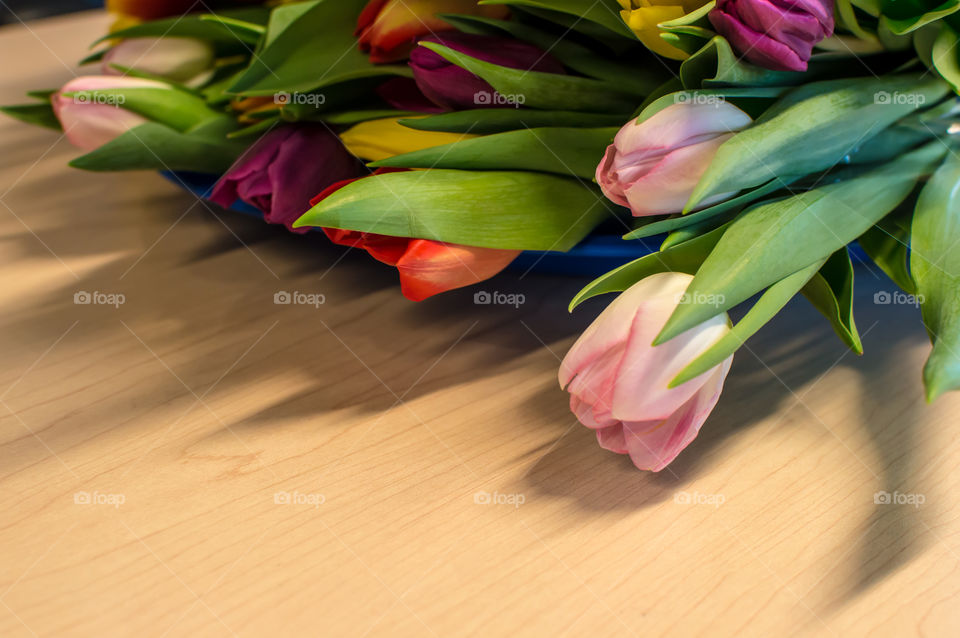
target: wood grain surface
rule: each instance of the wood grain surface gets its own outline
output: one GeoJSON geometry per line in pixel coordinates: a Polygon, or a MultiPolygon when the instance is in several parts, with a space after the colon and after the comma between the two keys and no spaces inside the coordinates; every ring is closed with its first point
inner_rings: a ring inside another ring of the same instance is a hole
{"type": "MultiPolygon", "coordinates": [[[[505,636],[960,636],[960,451],[957,395],[924,405],[919,372],[929,348],[916,307],[873,302],[894,285],[866,265],[858,267],[857,312],[867,354],[849,354],[815,311],[798,299],[738,353],[721,402],[699,438],[664,473],[640,473],[625,459],[598,448],[591,432],[576,423],[556,382],[558,359],[606,302],[591,303],[569,316],[564,306],[584,280],[513,271],[478,288],[526,296],[522,306],[474,305],[472,289],[415,304],[401,298],[393,270],[316,237],[296,236],[199,202],[154,174],[89,174],[65,166],[76,153],[57,133],[0,120],[0,442],[0,636],[270,636],[505,636]],[[276,305],[279,291],[324,295],[323,305],[276,305]],[[119,301],[119,306],[73,303],[84,292],[119,301]],[[902,503],[875,504],[881,490],[902,503]]],[[[98,13],[1,28],[2,103],[18,102],[27,88],[54,88],[74,74],[74,64],[107,23],[98,13]]]]}

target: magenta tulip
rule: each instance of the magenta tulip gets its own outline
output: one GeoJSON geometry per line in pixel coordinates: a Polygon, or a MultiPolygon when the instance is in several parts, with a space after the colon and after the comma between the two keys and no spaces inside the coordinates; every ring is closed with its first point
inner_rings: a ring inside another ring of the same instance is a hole
{"type": "Polygon", "coordinates": [[[117,89],[155,88],[171,90],[170,86],[160,82],[140,78],[109,76],[84,76],[73,79],[52,96],[51,101],[54,112],[60,122],[66,137],[72,144],[86,151],[94,150],[133,128],[147,122],[146,118],[123,108],[123,99],[119,96],[99,95],[90,96],[84,93],[117,89]]]}
{"type": "Polygon", "coordinates": [[[361,162],[347,151],[336,135],[322,125],[304,124],[277,128],[266,134],[247,150],[214,187],[210,199],[227,208],[239,199],[259,209],[267,222],[285,225],[295,232],[307,232],[309,228],[293,228],[292,224],[310,208],[310,199],[319,192],[336,182],[360,176],[368,173],[361,162]]]}
{"type": "Polygon", "coordinates": [[[660,273],[643,279],[624,292],[610,304],[576,342],[563,360],[559,373],[560,385],[569,392],[571,409],[582,424],[596,431],[601,447],[630,457],[639,469],[658,471],[667,466],[696,436],[717,402],[733,357],[695,378],[673,388],[667,386],[677,374],[729,332],[729,319],[724,312],[657,347],[651,344],[683,297],[692,277],[686,274],[660,273]]]}
{"type": "MultiPolygon", "coordinates": [[[[450,110],[520,106],[524,100],[523,96],[504,96],[499,94],[484,80],[472,73],[449,62],[438,54],[423,46],[419,46],[410,54],[410,64],[417,84],[424,95],[437,105],[450,110]]],[[[563,74],[564,66],[550,55],[538,47],[515,39],[450,31],[422,38],[419,43],[430,42],[440,44],[472,57],[504,67],[539,72],[563,74]]]]}
{"type": "MultiPolygon", "coordinates": [[[[721,144],[751,123],[751,117],[726,101],[704,103],[687,101],[672,104],[641,123],[629,122],[617,134],[596,171],[596,180],[607,197],[616,204],[630,208],[634,216],[671,214],[682,211],[700,178],[705,172],[721,144]]],[[[701,202],[701,207],[727,199],[732,193],[717,194],[701,202]]]]}
{"type": "Polygon", "coordinates": [[[709,13],[709,19],[714,28],[729,41],[733,48],[749,61],[764,68],[783,71],[805,71],[814,46],[834,32],[833,0],[717,0],[715,8],[709,13]]]}

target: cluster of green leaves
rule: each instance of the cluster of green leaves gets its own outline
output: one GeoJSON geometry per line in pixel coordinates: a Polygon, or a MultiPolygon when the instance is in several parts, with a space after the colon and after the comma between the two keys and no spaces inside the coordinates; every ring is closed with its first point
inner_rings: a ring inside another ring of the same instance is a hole
{"type": "MultiPolygon", "coordinates": [[[[732,354],[796,294],[801,293],[827,318],[842,341],[858,354],[863,350],[853,316],[853,270],[847,246],[855,241],[905,291],[918,296],[935,347],[923,375],[929,399],[960,385],[960,264],[951,248],[960,237],[960,165],[943,128],[955,112],[955,97],[947,84],[930,73],[824,81],[763,93],[756,89],[720,89],[686,92],[685,99],[701,96],[732,101],[767,99],[769,104],[751,126],[723,143],[691,196],[688,211],[715,193],[738,192],[738,196],[699,210],[641,223],[623,238],[628,240],[669,232],[659,252],[639,258],[590,282],[572,301],[571,308],[598,294],[622,291],[648,275],[672,270],[693,275],[685,303],[678,306],[655,341],[665,342],[709,318],[755,297],[751,307],[728,334],[673,379],[675,385],[697,377],[732,354]]],[[[641,121],[661,109],[665,99],[653,100],[640,115],[641,121]]]]}
{"type": "MultiPolygon", "coordinates": [[[[513,69],[488,62],[435,43],[421,43],[451,63],[481,77],[502,95],[524,95],[523,108],[474,109],[400,120],[401,124],[416,130],[471,134],[470,138],[373,162],[369,166],[430,170],[386,174],[354,182],[324,200],[298,220],[298,225],[339,228],[392,235],[412,236],[493,248],[568,251],[604,220],[619,214],[592,182],[597,162],[619,128],[668,75],[622,23],[616,0],[510,0],[483,4],[510,4],[513,13],[509,21],[462,15],[442,15],[445,20],[465,32],[513,37],[540,46],[565,65],[570,73],[563,75],[513,69]],[[614,51],[630,52],[637,60],[616,61],[614,51]]],[[[277,81],[261,74],[253,86],[244,78],[233,88],[266,92],[277,88],[277,81]]],[[[384,69],[383,65],[372,66],[361,55],[350,73],[384,69]]],[[[318,86],[318,78],[303,73],[303,88],[318,86]]],[[[329,120],[329,114],[317,113],[317,117],[329,120]]]]}

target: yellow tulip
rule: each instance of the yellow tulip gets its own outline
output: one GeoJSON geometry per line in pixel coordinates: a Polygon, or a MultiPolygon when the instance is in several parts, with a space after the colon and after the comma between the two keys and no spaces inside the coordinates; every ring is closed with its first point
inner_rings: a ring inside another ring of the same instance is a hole
{"type": "Polygon", "coordinates": [[[414,130],[399,124],[397,118],[385,118],[362,122],[341,133],[340,138],[348,150],[358,157],[371,161],[375,161],[406,153],[478,137],[478,135],[414,130]]]}
{"type": "Polygon", "coordinates": [[[708,0],[617,0],[622,7],[621,16],[624,21],[642,43],[653,52],[672,59],[681,60],[690,57],[688,53],[666,42],[661,36],[663,32],[658,25],[662,23],[680,18],[706,4],[708,0]]]}

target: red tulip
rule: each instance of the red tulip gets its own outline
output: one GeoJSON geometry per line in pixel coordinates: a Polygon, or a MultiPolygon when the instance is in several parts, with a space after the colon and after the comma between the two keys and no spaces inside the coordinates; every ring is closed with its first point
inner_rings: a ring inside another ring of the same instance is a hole
{"type": "MultiPolygon", "coordinates": [[[[375,259],[398,269],[402,295],[413,301],[420,301],[442,292],[471,285],[490,278],[497,274],[518,256],[521,251],[475,247],[423,239],[396,237],[348,230],[324,228],[324,232],[335,244],[364,249],[375,259]]],[[[332,185],[311,200],[311,204],[315,205],[339,189],[356,180],[348,179],[332,185]]],[[[404,169],[378,169],[375,175],[404,169]]]]}
{"type": "Polygon", "coordinates": [[[370,0],[359,16],[356,32],[361,50],[370,54],[370,60],[375,63],[392,62],[405,59],[412,50],[418,38],[435,32],[453,29],[451,25],[438,18],[437,14],[459,14],[474,15],[492,18],[504,18],[509,14],[508,9],[501,5],[481,6],[474,0],[370,0]]]}

